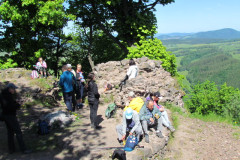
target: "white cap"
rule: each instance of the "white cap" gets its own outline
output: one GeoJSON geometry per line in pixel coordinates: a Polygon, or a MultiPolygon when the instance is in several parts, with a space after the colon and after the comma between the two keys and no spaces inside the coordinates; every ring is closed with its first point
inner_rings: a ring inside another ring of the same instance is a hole
{"type": "Polygon", "coordinates": [[[68,69],[73,67],[70,65],[72,64],[68,64],[66,65],[68,69]]]}

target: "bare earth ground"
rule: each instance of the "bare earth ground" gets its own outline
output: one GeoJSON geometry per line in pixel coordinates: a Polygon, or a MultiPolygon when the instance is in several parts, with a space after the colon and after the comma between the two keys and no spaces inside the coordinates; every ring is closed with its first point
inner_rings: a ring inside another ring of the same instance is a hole
{"type": "Polygon", "coordinates": [[[180,115],[179,118],[179,125],[177,130],[174,134],[174,139],[169,143],[167,151],[165,155],[165,159],[169,159],[174,160],[176,159],[181,160],[240,160],[240,127],[233,127],[229,125],[221,123],[213,122],[204,122],[198,119],[193,119],[185,117],[180,115]]]}

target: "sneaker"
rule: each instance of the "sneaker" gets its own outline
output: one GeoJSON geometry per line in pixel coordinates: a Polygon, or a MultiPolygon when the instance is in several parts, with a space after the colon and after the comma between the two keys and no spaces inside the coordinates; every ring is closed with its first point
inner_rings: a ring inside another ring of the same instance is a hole
{"type": "Polygon", "coordinates": [[[117,139],[120,145],[123,145],[123,141],[118,139],[117,139]]]}
{"type": "Polygon", "coordinates": [[[172,132],[176,131],[175,130],[173,126],[171,126],[167,128],[172,132]]]}
{"type": "Polygon", "coordinates": [[[149,143],[149,135],[147,134],[145,134],[145,142],[148,143],[149,143]]]}
{"type": "Polygon", "coordinates": [[[164,138],[164,137],[161,132],[162,131],[157,131],[156,134],[159,138],[164,138]]]}

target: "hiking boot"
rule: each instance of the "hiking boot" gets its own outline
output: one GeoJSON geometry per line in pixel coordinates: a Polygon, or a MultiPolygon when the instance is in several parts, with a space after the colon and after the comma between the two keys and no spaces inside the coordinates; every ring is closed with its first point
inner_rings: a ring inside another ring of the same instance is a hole
{"type": "Polygon", "coordinates": [[[164,138],[164,137],[161,132],[162,131],[157,131],[156,134],[159,138],[164,138]]]}
{"type": "Polygon", "coordinates": [[[117,139],[120,145],[123,145],[123,140],[121,140],[117,139]]]}
{"type": "Polygon", "coordinates": [[[102,126],[94,126],[96,127],[93,129],[98,130],[102,129],[102,126]]]}
{"type": "Polygon", "coordinates": [[[172,132],[176,131],[175,130],[173,126],[169,126],[168,129],[172,132]]]}
{"type": "Polygon", "coordinates": [[[149,143],[149,135],[147,134],[145,134],[145,142],[148,143],[149,143]]]}

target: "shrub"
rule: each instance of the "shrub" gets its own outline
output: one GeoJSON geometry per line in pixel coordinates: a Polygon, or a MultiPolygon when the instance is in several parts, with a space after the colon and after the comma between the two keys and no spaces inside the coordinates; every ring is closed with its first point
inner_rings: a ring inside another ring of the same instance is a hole
{"type": "Polygon", "coordinates": [[[140,58],[144,56],[150,58],[148,59],[158,60],[162,61],[162,66],[166,71],[170,72],[173,76],[177,74],[176,58],[175,55],[171,55],[170,52],[166,51],[166,47],[164,47],[162,43],[159,39],[155,38],[156,39],[140,40],[138,45],[138,43],[133,44],[136,46],[132,47],[128,47],[129,53],[127,57],[128,59],[135,58],[140,58]]]}

